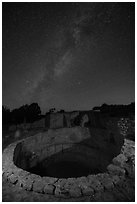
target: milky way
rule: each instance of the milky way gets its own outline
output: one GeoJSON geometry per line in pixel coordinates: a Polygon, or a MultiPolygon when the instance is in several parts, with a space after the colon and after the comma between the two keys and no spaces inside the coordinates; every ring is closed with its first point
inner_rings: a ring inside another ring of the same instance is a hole
{"type": "Polygon", "coordinates": [[[12,109],[27,103],[38,102],[44,112],[53,107],[60,109],[70,110],[81,109],[92,109],[93,106],[100,105],[104,102],[110,104],[126,104],[134,101],[134,29],[135,25],[134,16],[134,3],[46,3],[3,3],[3,104],[12,109]]]}

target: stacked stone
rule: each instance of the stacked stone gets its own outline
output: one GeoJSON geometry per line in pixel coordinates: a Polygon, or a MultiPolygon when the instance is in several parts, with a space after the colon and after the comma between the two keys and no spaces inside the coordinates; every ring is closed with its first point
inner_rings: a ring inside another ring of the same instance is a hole
{"type": "Polygon", "coordinates": [[[128,124],[128,119],[126,118],[121,118],[118,122],[118,126],[120,129],[120,133],[125,137],[127,133],[128,129],[127,122],[128,124]]]}
{"type": "Polygon", "coordinates": [[[7,179],[8,181],[23,188],[28,191],[33,191],[44,194],[51,194],[57,197],[69,198],[70,197],[91,196],[95,196],[96,193],[105,191],[109,191],[113,189],[118,185],[124,181],[126,177],[131,178],[135,178],[135,142],[125,139],[124,144],[119,155],[113,159],[111,164],[107,168],[107,172],[94,175],[90,175],[86,177],[72,178],[65,179],[61,179],[49,177],[42,177],[23,170],[14,165],[13,158],[14,150],[17,144],[17,142],[10,145],[4,150],[3,157],[3,174],[7,179]]]}

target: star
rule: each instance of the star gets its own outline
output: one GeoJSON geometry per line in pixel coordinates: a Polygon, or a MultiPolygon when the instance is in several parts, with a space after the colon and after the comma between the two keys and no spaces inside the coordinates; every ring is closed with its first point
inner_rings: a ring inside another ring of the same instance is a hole
{"type": "Polygon", "coordinates": [[[30,81],[28,80],[26,80],[26,84],[30,84],[30,81]]]}
{"type": "Polygon", "coordinates": [[[80,82],[79,80],[78,85],[81,85],[81,81],[80,82]]]}

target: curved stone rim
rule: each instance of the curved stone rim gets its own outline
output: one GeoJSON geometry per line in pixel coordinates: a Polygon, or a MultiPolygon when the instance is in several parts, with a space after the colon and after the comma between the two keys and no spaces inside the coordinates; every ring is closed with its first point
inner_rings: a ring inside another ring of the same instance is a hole
{"type": "Polygon", "coordinates": [[[18,167],[14,164],[13,159],[14,150],[17,144],[25,140],[23,139],[10,144],[4,151],[2,158],[2,172],[3,176],[5,176],[7,180],[13,184],[17,185],[24,188],[25,190],[54,195],[58,197],[62,197],[66,198],[71,197],[78,197],[83,196],[93,195],[98,192],[102,192],[105,190],[109,190],[115,187],[119,182],[125,178],[127,172],[130,177],[134,176],[135,170],[134,168],[135,142],[125,139],[124,144],[121,149],[121,153],[117,156],[113,158],[112,163],[107,166],[107,172],[101,173],[95,175],[91,175],[75,178],[69,178],[65,179],[65,178],[42,177],[38,175],[28,172],[18,167]],[[132,159],[132,164],[128,165],[129,157],[130,158],[130,163],[132,159]]]}

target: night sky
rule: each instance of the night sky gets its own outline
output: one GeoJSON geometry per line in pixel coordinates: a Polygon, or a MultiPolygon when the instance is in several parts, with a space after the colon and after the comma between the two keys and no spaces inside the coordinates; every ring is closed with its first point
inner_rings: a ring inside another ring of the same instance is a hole
{"type": "Polygon", "coordinates": [[[70,110],[89,110],[96,106],[100,105],[104,103],[111,104],[128,104],[134,101],[135,89],[134,45],[135,37],[134,3],[70,3],[45,3],[2,3],[2,49],[2,75],[3,79],[2,84],[2,103],[11,109],[20,107],[22,105],[37,102],[40,106],[43,113],[51,108],[70,110]]]}

